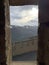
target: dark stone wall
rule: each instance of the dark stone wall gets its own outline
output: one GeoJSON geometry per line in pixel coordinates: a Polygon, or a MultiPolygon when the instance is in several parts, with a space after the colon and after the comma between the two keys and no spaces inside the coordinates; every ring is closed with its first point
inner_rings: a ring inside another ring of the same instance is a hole
{"type": "Polygon", "coordinates": [[[44,57],[45,53],[45,46],[44,39],[45,35],[44,37],[45,33],[45,28],[44,25],[43,27],[41,23],[38,29],[38,52],[37,59],[39,64],[37,65],[45,65],[45,57],[44,59],[45,55],[44,57]]]}
{"type": "Polygon", "coordinates": [[[49,65],[49,50],[48,52],[49,48],[49,0],[40,0],[39,3],[39,22],[38,35],[38,54],[37,58],[38,62],[38,65],[49,65]]]}
{"type": "MultiPolygon", "coordinates": [[[[38,29],[38,56],[37,55],[38,65],[49,65],[49,0],[41,0],[39,1],[39,23],[41,24],[39,25],[39,29],[38,29]]],[[[8,56],[8,60],[7,60],[9,64],[9,60],[10,60],[10,55],[12,55],[10,54],[11,51],[10,51],[10,35],[9,35],[10,34],[10,29],[8,28],[7,25],[11,25],[9,24],[9,11],[8,11],[9,9],[8,9],[9,5],[8,6],[6,6],[8,4],[8,0],[0,0],[0,65],[6,65],[6,54],[5,54],[5,50],[6,50],[5,44],[7,43],[7,48],[9,49],[7,51],[9,52],[7,53],[7,56],[8,56]],[[4,1],[6,1],[6,5],[4,5],[5,3],[4,1]],[[6,10],[6,16],[5,16],[5,10],[6,10]],[[5,19],[6,19],[6,23],[5,23],[5,19]],[[6,28],[6,32],[5,32],[5,28],[6,28]],[[5,9],[5,6],[6,6],[6,9],[5,9]],[[5,40],[5,37],[6,37],[6,40],[5,40]],[[5,35],[5,33],[7,34],[5,35]],[[5,17],[6,17],[6,18],[5,17]],[[5,25],[6,24],[6,25],[5,25]],[[6,26],[6,27],[5,27],[6,26]],[[8,32],[7,32],[8,31],[8,32]],[[9,51],[8,51],[9,50],[9,51]]],[[[16,3],[19,4],[20,2],[16,3]]],[[[23,1],[24,4],[24,1],[23,1]]]]}
{"type": "Polygon", "coordinates": [[[39,23],[49,22],[49,0],[39,0],[39,23]]]}
{"type": "Polygon", "coordinates": [[[6,61],[5,48],[5,11],[4,0],[0,0],[0,65],[6,65],[6,61]]]}
{"type": "Polygon", "coordinates": [[[37,5],[39,0],[9,0],[9,4],[12,6],[17,6],[20,5],[18,6],[22,5],[20,6],[25,5],[37,5]]]}
{"type": "Polygon", "coordinates": [[[41,24],[40,25],[38,31],[38,54],[37,58],[38,62],[38,65],[49,65],[49,26],[45,26],[41,24]]]}

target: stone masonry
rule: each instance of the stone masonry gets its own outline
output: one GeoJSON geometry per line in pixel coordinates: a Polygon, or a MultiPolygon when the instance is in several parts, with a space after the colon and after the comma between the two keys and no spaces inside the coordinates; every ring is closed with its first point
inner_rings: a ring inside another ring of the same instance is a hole
{"type": "MultiPolygon", "coordinates": [[[[39,29],[38,29],[38,36],[39,36],[38,38],[39,38],[39,41],[38,41],[38,57],[37,57],[37,60],[38,60],[38,65],[49,65],[49,0],[39,0],[39,23],[40,25],[39,25],[39,29]]],[[[10,53],[11,52],[11,44],[10,44],[11,42],[10,42],[10,28],[9,29],[10,21],[9,21],[10,19],[9,19],[9,2],[10,0],[0,0],[0,65],[6,65],[6,64],[9,65],[10,64],[10,60],[11,58],[10,58],[12,54],[10,53]],[[8,59],[7,59],[8,58],[8,59]]],[[[17,3],[19,5],[20,2],[19,1],[17,3]]],[[[23,2],[24,3],[24,1],[23,2]]],[[[13,0],[14,1],[14,0],[13,0]]],[[[12,2],[12,1],[11,1],[12,2]]],[[[29,1],[28,2],[29,2],[29,1]]],[[[31,3],[30,3],[31,4],[31,3]]]]}
{"type": "Polygon", "coordinates": [[[5,41],[6,43],[5,38],[5,11],[4,0],[1,0],[0,3],[0,65],[6,65],[6,60],[5,49],[6,51],[5,46],[5,41]]]}

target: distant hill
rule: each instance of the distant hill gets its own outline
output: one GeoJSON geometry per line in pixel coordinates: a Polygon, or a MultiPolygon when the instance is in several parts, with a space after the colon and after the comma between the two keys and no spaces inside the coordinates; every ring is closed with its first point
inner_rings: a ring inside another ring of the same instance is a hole
{"type": "Polygon", "coordinates": [[[25,40],[31,37],[36,36],[37,36],[37,35],[38,29],[37,31],[38,27],[39,26],[21,26],[23,27],[19,26],[16,26],[12,25],[11,28],[11,41],[13,42],[25,40]]]}

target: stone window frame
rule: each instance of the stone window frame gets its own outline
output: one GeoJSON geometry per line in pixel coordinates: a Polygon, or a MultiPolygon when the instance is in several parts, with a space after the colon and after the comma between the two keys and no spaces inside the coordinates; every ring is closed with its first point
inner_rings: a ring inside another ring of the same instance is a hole
{"type": "Polygon", "coordinates": [[[10,13],[9,6],[9,0],[4,0],[5,10],[5,37],[6,43],[5,41],[6,49],[6,64],[9,65],[11,64],[12,56],[12,51],[11,42],[10,29],[10,15],[9,11],[10,13]]]}
{"type": "MultiPolygon", "coordinates": [[[[12,49],[11,42],[10,29],[10,13],[9,8],[10,4],[9,6],[9,0],[5,0],[4,4],[5,6],[5,37],[6,43],[5,41],[6,47],[6,58],[7,56],[6,64],[9,65],[12,63],[12,49]]],[[[27,5],[31,5],[33,4],[29,4],[27,5]]]]}

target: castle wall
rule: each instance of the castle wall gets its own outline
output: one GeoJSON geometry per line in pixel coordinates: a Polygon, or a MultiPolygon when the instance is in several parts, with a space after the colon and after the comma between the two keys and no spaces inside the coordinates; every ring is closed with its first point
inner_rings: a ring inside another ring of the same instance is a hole
{"type": "Polygon", "coordinates": [[[38,43],[37,45],[38,41],[38,40],[37,36],[36,39],[34,36],[33,38],[28,40],[17,42],[13,43],[12,46],[12,50],[13,56],[20,55],[24,53],[30,52],[33,51],[37,51],[38,45],[37,47],[38,43]]]}

